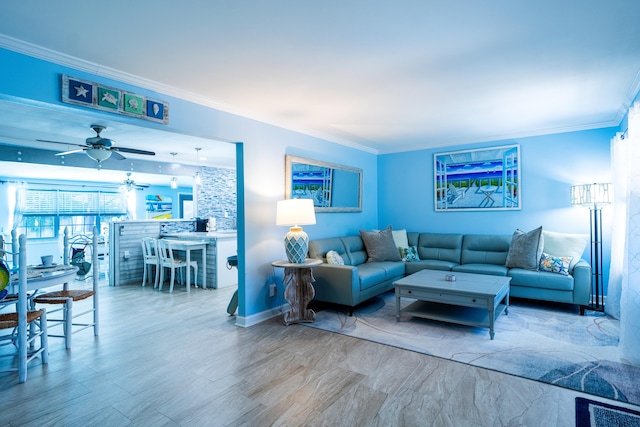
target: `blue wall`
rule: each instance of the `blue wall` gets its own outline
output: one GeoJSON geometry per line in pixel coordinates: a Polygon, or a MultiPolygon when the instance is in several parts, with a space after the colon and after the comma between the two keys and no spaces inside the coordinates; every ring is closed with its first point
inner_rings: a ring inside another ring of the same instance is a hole
{"type": "MultiPolygon", "coordinates": [[[[540,226],[551,231],[588,234],[590,229],[588,209],[570,205],[570,189],[571,185],[598,182],[611,182],[610,157],[610,140],[619,128],[603,128],[598,130],[564,133],[461,146],[381,155],[378,160],[379,228],[391,224],[395,230],[405,228],[411,231],[512,234],[516,227],[526,231],[540,226]],[[520,144],[522,209],[517,211],[502,211],[436,212],[434,208],[434,182],[433,159],[434,154],[462,149],[509,145],[520,144]]],[[[603,211],[603,239],[604,277],[606,282],[610,255],[610,240],[611,224],[607,222],[609,208],[605,207],[603,211]]],[[[583,257],[589,259],[588,247],[583,257]]]]}

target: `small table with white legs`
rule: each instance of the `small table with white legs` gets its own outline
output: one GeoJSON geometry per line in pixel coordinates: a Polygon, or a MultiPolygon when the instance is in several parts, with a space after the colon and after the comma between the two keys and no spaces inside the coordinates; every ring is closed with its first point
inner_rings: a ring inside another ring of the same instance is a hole
{"type": "MultiPolygon", "coordinates": [[[[173,239],[164,239],[171,243],[171,248],[174,250],[178,250],[185,251],[186,255],[187,268],[186,275],[186,289],[188,293],[190,290],[190,275],[189,267],[191,259],[191,250],[201,250],[201,260],[202,264],[200,268],[202,273],[202,287],[206,289],[206,275],[207,271],[206,258],[206,242],[202,241],[196,241],[173,239]]],[[[195,287],[197,287],[197,277],[194,278],[195,283],[195,287]]]]}

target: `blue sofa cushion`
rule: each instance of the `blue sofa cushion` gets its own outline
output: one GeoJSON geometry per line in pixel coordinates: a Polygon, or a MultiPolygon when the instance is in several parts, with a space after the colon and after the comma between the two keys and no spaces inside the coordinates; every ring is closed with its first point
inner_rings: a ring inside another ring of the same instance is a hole
{"type": "Polygon", "coordinates": [[[462,245],[461,260],[460,264],[493,264],[503,266],[505,265],[506,259],[508,253],[511,240],[511,235],[494,235],[472,234],[466,234],[463,238],[462,245]]]}
{"type": "Polygon", "coordinates": [[[404,264],[400,262],[373,262],[371,263],[364,263],[358,266],[358,274],[360,282],[360,291],[365,290],[371,287],[378,285],[383,282],[400,278],[405,275],[405,271],[404,264]]]}
{"type": "Polygon", "coordinates": [[[366,262],[367,258],[367,254],[362,240],[360,236],[347,236],[341,238],[343,244],[346,250],[347,256],[349,261],[343,256],[345,260],[345,264],[349,265],[358,266],[366,262]]]}
{"type": "Polygon", "coordinates": [[[405,269],[407,275],[412,274],[423,269],[439,270],[444,271],[449,271],[458,264],[449,261],[433,260],[420,260],[418,261],[414,261],[406,264],[405,269]]]}
{"type": "Polygon", "coordinates": [[[378,267],[373,263],[364,263],[358,266],[358,273],[360,284],[360,290],[364,290],[371,287],[383,282],[386,280],[386,271],[382,268],[378,267]]]}
{"type": "MultiPolygon", "coordinates": [[[[463,234],[426,233],[419,233],[417,244],[418,250],[418,255],[421,260],[437,260],[450,262],[456,264],[460,264],[460,253],[462,245],[463,234]]],[[[410,240],[409,245],[413,244],[410,240]]]]}
{"type": "Polygon", "coordinates": [[[507,267],[493,264],[472,263],[470,264],[464,264],[453,267],[452,271],[456,272],[460,272],[480,274],[494,275],[499,276],[506,276],[509,270],[507,267]]]}
{"type": "Polygon", "coordinates": [[[574,287],[574,278],[569,275],[564,275],[548,272],[533,271],[516,268],[509,269],[508,276],[512,277],[511,284],[513,286],[524,286],[543,289],[567,291],[573,291],[574,287]]]}

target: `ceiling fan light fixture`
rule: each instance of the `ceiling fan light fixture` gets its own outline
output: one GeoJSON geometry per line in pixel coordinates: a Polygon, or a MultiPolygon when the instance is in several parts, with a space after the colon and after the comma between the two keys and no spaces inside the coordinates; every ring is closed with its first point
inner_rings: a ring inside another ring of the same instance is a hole
{"type": "Polygon", "coordinates": [[[110,158],[112,153],[111,151],[107,149],[97,148],[89,148],[85,150],[86,154],[91,158],[99,162],[106,160],[110,158]]]}

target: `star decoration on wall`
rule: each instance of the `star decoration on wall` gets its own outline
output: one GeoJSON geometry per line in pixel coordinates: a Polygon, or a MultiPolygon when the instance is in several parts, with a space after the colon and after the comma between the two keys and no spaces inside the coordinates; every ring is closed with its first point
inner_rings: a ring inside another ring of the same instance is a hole
{"type": "Polygon", "coordinates": [[[86,98],[88,91],[87,87],[86,89],[81,83],[80,85],[75,87],[76,93],[76,97],[84,97],[86,98]]]}

